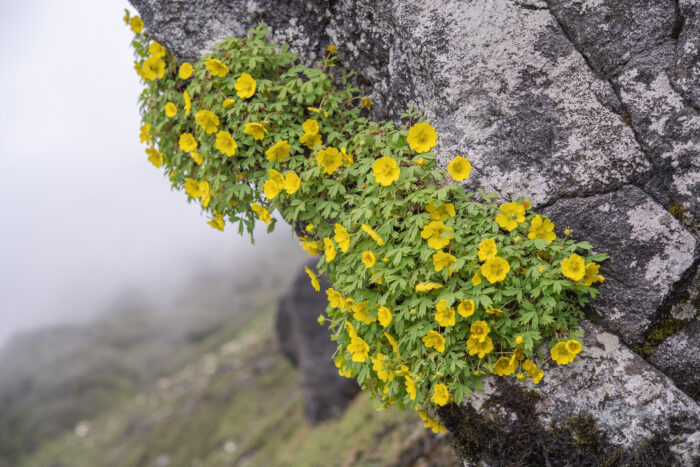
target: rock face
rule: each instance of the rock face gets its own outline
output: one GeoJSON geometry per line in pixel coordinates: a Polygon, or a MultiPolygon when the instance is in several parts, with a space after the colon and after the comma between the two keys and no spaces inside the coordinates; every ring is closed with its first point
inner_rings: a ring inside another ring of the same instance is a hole
{"type": "MultiPolygon", "coordinates": [[[[332,359],[337,344],[332,342],[326,329],[318,324],[317,317],[326,310],[327,300],[323,291],[331,286],[323,276],[319,276],[322,293],[317,292],[311,287],[308,275],[302,268],[295,277],[288,290],[281,299],[276,324],[277,334],[282,350],[299,369],[305,401],[305,411],[307,419],[313,424],[342,415],[351,399],[359,392],[359,387],[353,379],[348,379],[339,375],[332,359]]],[[[311,261],[307,266],[313,269],[315,261],[311,261]]]]}
{"type": "MultiPolygon", "coordinates": [[[[440,135],[436,152],[443,167],[456,155],[466,155],[472,162],[472,175],[464,185],[498,193],[505,201],[522,194],[551,215],[558,227],[572,226],[575,235],[612,255],[600,270],[608,278],[591,309],[603,329],[620,337],[626,345],[637,346],[685,292],[698,266],[698,220],[700,216],[700,6],[697,0],[548,0],[498,0],[425,2],[417,0],[304,0],[215,0],[197,1],[131,0],[142,16],[150,33],[182,59],[194,60],[225,35],[241,35],[259,20],[269,24],[273,41],[289,43],[305,62],[313,63],[327,44],[336,43],[345,66],[359,73],[359,82],[374,101],[373,113],[376,118],[396,117],[413,103],[423,110],[440,135]],[[669,207],[683,224],[666,212],[669,207]]],[[[684,433],[684,440],[665,449],[683,463],[700,462],[697,446],[699,435],[687,430],[691,423],[698,424],[698,405],[649,365],[620,344],[614,352],[595,357],[596,342],[578,365],[601,365],[576,372],[577,364],[553,371],[573,376],[543,383],[535,411],[545,421],[570,412],[590,416],[611,445],[627,448],[660,442],[647,427],[658,428],[666,442],[675,440],[673,433],[684,433]],[[601,402],[601,391],[613,399],[601,402]],[[660,411],[661,402],[672,405],[660,411]]],[[[658,348],[652,362],[677,379],[677,368],[693,368],[693,356],[668,364],[661,356],[665,348],[693,335],[693,326],[658,348]]],[[[472,462],[488,462],[488,451],[473,451],[472,462]]]]}

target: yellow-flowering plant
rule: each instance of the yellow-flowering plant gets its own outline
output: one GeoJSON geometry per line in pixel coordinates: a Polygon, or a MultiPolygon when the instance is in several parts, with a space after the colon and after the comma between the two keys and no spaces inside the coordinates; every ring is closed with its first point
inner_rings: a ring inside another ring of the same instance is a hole
{"type": "MultiPolygon", "coordinates": [[[[329,278],[333,288],[319,291],[329,296],[328,310],[319,319],[339,345],[334,359],[341,375],[355,377],[364,390],[371,392],[379,408],[394,404],[415,409],[436,432],[444,429],[424,411],[453,400],[457,403],[481,387],[481,376],[494,374],[538,383],[543,376],[540,363],[550,358],[560,364],[569,364],[581,349],[578,321],[588,300],[596,294],[593,284],[604,280],[597,269],[606,254],[591,254],[591,244],[556,237],[552,221],[531,211],[529,201],[521,198],[499,205],[494,194],[466,192],[461,185],[448,182],[466,180],[472,168],[464,154],[456,154],[446,170],[437,169],[433,150],[440,136],[412,107],[397,121],[376,122],[366,118],[368,103],[351,84],[352,73],[334,76],[335,50],[329,47],[319,69],[303,66],[286,45],[276,46],[266,41],[266,29],[260,24],[245,38],[228,37],[197,63],[179,63],[130,19],[135,36],[136,69],[145,84],[140,100],[143,123],[140,139],[148,145],[149,161],[163,169],[175,188],[186,192],[189,201],[199,202],[216,230],[235,224],[239,233],[252,233],[257,219],[266,223],[270,232],[277,224],[273,212],[293,226],[303,248],[318,259],[318,270],[329,278]]],[[[313,288],[320,290],[315,272],[307,269],[313,288]]]]}

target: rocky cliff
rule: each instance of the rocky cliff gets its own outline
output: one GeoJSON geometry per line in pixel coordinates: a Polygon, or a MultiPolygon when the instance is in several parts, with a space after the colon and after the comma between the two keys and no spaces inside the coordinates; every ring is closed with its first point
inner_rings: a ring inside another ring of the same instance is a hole
{"type": "Polygon", "coordinates": [[[697,357],[700,353],[697,301],[700,203],[700,4],[693,0],[621,0],[613,3],[594,0],[499,0],[422,2],[415,0],[350,0],[328,1],[218,0],[196,1],[132,0],[151,34],[183,60],[195,60],[223,37],[243,34],[260,20],[270,26],[274,42],[289,43],[305,62],[314,62],[328,43],[335,43],[345,66],[358,72],[358,81],[374,101],[373,116],[391,119],[412,104],[423,110],[440,135],[436,153],[443,167],[456,155],[467,155],[474,167],[467,187],[495,191],[506,200],[520,194],[532,198],[534,206],[550,215],[559,228],[571,227],[574,237],[585,239],[613,257],[600,268],[607,280],[590,308],[584,358],[550,371],[546,380],[521,395],[521,406],[505,395],[517,393],[492,382],[480,396],[441,414],[455,436],[457,447],[468,462],[499,465],[499,445],[470,435],[470,427],[489,426],[505,439],[516,442],[518,431],[534,444],[520,462],[565,462],[560,456],[547,457],[554,435],[567,432],[569,440],[585,439],[572,424],[583,421],[600,443],[601,461],[643,463],[650,458],[666,465],[700,463],[700,408],[697,403],[697,357]],[[676,332],[663,342],[671,319],[676,332]],[[652,343],[661,345],[649,349],[651,337],[662,335],[652,343]]]}

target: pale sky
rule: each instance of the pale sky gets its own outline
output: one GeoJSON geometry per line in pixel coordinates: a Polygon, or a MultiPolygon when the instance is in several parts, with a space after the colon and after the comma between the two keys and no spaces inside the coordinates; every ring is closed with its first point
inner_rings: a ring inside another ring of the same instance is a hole
{"type": "MultiPolygon", "coordinates": [[[[0,236],[0,342],[19,329],[88,317],[106,308],[113,298],[140,287],[154,295],[171,293],[179,287],[187,287],[188,279],[210,268],[230,267],[253,250],[247,237],[239,237],[230,226],[223,234],[208,226],[197,205],[187,203],[185,193],[172,191],[164,174],[149,163],[139,140],[140,119],[136,102],[140,89],[129,44],[133,34],[121,21],[127,1],[63,0],[29,0],[4,3],[0,22],[0,56],[3,66],[0,75],[0,236]]],[[[281,224],[272,239],[261,232],[257,238],[266,243],[292,242],[288,227],[281,224]]]]}

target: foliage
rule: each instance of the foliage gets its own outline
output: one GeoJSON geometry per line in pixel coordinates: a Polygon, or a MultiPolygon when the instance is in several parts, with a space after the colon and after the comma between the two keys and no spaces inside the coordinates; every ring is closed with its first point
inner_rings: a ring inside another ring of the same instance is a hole
{"type": "Polygon", "coordinates": [[[140,100],[143,119],[142,140],[152,146],[147,151],[154,165],[163,167],[176,190],[185,189],[191,202],[198,199],[216,229],[231,223],[251,234],[257,218],[265,221],[271,232],[277,220],[269,215],[275,210],[296,229],[305,251],[321,255],[317,269],[330,278],[329,309],[319,319],[339,345],[335,360],[341,374],[356,377],[361,387],[372,394],[379,408],[392,404],[416,409],[434,430],[444,429],[422,411],[435,403],[459,402],[481,388],[481,375],[495,373],[539,380],[543,373],[533,360],[543,360],[540,344],[557,345],[556,360],[565,365],[581,350],[577,328],[582,308],[597,291],[590,285],[604,281],[595,262],[606,258],[605,254],[591,254],[590,244],[556,236],[552,222],[530,210],[530,202],[521,198],[499,206],[495,194],[465,192],[463,186],[448,181],[468,178],[472,166],[460,155],[449,165],[449,174],[437,168],[433,149],[439,137],[412,107],[397,122],[369,120],[365,108],[372,104],[352,84],[352,73],[334,75],[335,46],[330,46],[318,68],[303,66],[285,44],[279,47],[266,41],[266,29],[260,24],[245,38],[227,37],[197,63],[181,65],[146,34],[138,33],[133,43],[137,59],[136,68],[146,84],[140,100]]]}

